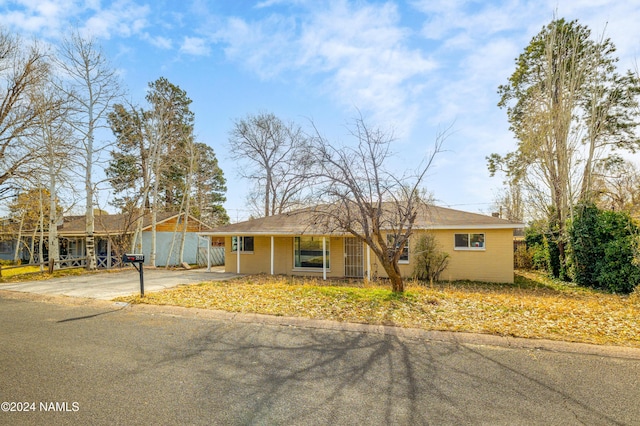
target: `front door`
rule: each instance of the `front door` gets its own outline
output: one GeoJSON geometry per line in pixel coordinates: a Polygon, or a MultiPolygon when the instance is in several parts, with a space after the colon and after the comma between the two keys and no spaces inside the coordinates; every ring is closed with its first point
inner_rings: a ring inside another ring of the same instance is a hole
{"type": "Polygon", "coordinates": [[[364,274],[363,244],[354,237],[344,237],[345,259],[345,277],[363,278],[364,274]]]}

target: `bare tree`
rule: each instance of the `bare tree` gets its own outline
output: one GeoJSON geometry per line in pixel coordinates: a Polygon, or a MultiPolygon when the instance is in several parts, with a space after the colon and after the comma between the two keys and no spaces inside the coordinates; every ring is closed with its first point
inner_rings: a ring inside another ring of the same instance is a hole
{"type": "Polygon", "coordinates": [[[255,204],[259,200],[263,206],[259,214],[266,216],[282,213],[299,205],[303,191],[307,186],[309,178],[305,171],[309,164],[309,160],[306,135],[302,131],[300,127],[292,123],[285,123],[272,113],[262,113],[257,115],[250,115],[235,122],[229,138],[229,146],[233,159],[245,163],[239,172],[242,177],[254,182],[257,189],[249,201],[255,204]]]}
{"type": "Polygon", "coordinates": [[[595,170],[592,187],[595,197],[596,204],[601,208],[616,211],[628,211],[633,217],[638,218],[640,214],[640,172],[637,166],[631,162],[620,157],[611,157],[604,162],[600,163],[599,168],[595,170]]]}
{"type": "Polygon", "coordinates": [[[57,228],[59,217],[58,194],[60,186],[72,167],[71,157],[75,149],[72,137],[72,130],[68,120],[69,116],[69,98],[64,97],[64,94],[53,89],[43,88],[40,92],[32,95],[34,99],[33,104],[37,107],[39,131],[33,137],[33,143],[42,147],[36,150],[42,153],[35,161],[45,170],[49,185],[48,191],[49,197],[48,248],[50,273],[56,267],[60,258],[57,228]]]}
{"type": "Polygon", "coordinates": [[[103,147],[96,146],[95,137],[96,130],[108,127],[106,119],[110,108],[123,94],[115,69],[110,65],[107,59],[94,39],[83,37],[75,30],[66,38],[62,42],[59,49],[57,64],[63,71],[66,83],[59,88],[73,98],[75,105],[75,113],[74,129],[77,134],[82,145],[84,158],[81,164],[85,171],[84,182],[86,197],[86,229],[87,269],[94,270],[97,266],[94,239],[94,191],[93,170],[95,163],[99,160],[100,152],[103,147]]]}
{"type": "Polygon", "coordinates": [[[32,93],[47,82],[50,68],[46,53],[35,43],[29,45],[19,38],[13,36],[0,27],[0,196],[16,188],[10,184],[13,178],[25,170],[39,154],[26,145],[24,141],[33,135],[37,128],[35,124],[37,120],[38,110],[33,104],[32,93]]]}
{"type": "Polygon", "coordinates": [[[331,143],[315,129],[313,152],[319,185],[315,197],[324,202],[315,209],[317,222],[325,225],[327,232],[346,232],[368,245],[388,275],[394,292],[404,292],[404,285],[398,262],[413,231],[413,226],[418,215],[425,212],[427,201],[423,191],[426,175],[435,157],[441,150],[445,132],[437,136],[434,148],[417,170],[399,175],[385,166],[392,154],[390,150],[394,135],[382,130],[369,128],[361,116],[354,121],[351,133],[357,143],[357,147],[336,146],[331,143]]]}

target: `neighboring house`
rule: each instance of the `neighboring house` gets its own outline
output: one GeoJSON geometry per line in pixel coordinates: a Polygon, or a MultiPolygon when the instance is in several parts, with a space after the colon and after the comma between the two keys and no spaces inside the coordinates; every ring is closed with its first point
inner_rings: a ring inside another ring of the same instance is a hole
{"type": "MultiPolygon", "coordinates": [[[[94,234],[97,263],[98,268],[110,268],[120,265],[122,253],[131,251],[132,241],[136,228],[136,223],[132,221],[129,215],[119,214],[112,215],[100,215],[95,217],[94,234]]],[[[175,265],[179,263],[179,253],[185,214],[178,215],[174,212],[166,212],[157,214],[156,237],[156,266],[175,265]]],[[[66,216],[58,227],[58,235],[60,247],[60,258],[62,263],[71,266],[84,266],[86,253],[85,226],[85,215],[80,216],[66,216]]],[[[196,263],[198,254],[198,232],[212,229],[189,215],[187,223],[187,230],[185,237],[184,262],[192,264],[196,263]]],[[[151,216],[146,216],[143,221],[142,236],[142,251],[145,256],[145,264],[149,264],[152,234],[151,216]]],[[[22,254],[23,260],[28,260],[33,232],[24,232],[22,239],[24,248],[22,254]]],[[[15,240],[5,244],[15,248],[15,240]]],[[[43,259],[48,258],[46,251],[43,259]]],[[[37,249],[37,243],[32,246],[37,249]]]]}
{"type": "MultiPolygon", "coordinates": [[[[312,209],[303,209],[297,211],[223,226],[200,234],[212,238],[225,238],[225,271],[246,274],[260,273],[294,275],[313,275],[321,277],[386,277],[384,270],[367,246],[346,233],[324,233],[321,226],[314,224],[315,216],[312,209]]],[[[525,228],[523,224],[489,216],[434,206],[428,206],[420,211],[414,225],[414,230],[400,262],[402,276],[411,276],[415,264],[413,250],[417,236],[426,232],[433,234],[441,250],[449,253],[449,265],[440,278],[444,280],[470,280],[512,283],[514,278],[513,253],[513,230],[525,228]]]]}

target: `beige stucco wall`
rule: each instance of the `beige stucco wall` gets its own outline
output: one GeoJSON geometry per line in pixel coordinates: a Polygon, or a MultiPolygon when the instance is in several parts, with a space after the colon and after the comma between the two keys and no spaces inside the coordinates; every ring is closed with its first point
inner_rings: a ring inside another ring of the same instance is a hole
{"type": "MultiPolygon", "coordinates": [[[[432,230],[440,249],[449,253],[449,265],[441,276],[441,280],[471,280],[493,282],[513,282],[513,229],[472,229],[468,230],[432,230]],[[454,237],[455,233],[485,233],[485,250],[454,250],[454,237]]],[[[254,236],[254,253],[241,253],[240,262],[241,262],[240,273],[247,274],[270,273],[271,237],[254,236]]],[[[274,261],[274,274],[322,276],[322,270],[304,269],[294,269],[293,264],[293,236],[274,237],[275,256],[274,261]]],[[[330,268],[327,272],[327,277],[344,277],[344,246],[342,237],[326,237],[330,248],[330,268]]],[[[236,253],[231,253],[231,237],[225,237],[225,271],[236,272],[237,266],[236,253]]],[[[409,263],[400,265],[402,276],[411,276],[414,267],[413,250],[417,235],[413,235],[410,242],[409,263]]],[[[386,274],[371,252],[371,268],[372,276],[385,277],[386,274]]],[[[364,256],[366,264],[366,247],[364,256]]]]}
{"type": "MultiPolygon", "coordinates": [[[[513,266],[513,229],[471,229],[469,230],[436,230],[428,231],[435,236],[439,249],[449,254],[449,261],[447,269],[442,273],[440,279],[444,281],[465,280],[492,282],[512,283],[514,271],[513,266]],[[454,245],[454,237],[455,233],[476,233],[485,234],[485,250],[455,250],[454,245]]],[[[410,276],[413,272],[415,263],[414,258],[414,245],[419,234],[415,233],[410,239],[409,264],[400,264],[400,269],[403,276],[410,276]]],[[[372,274],[383,277],[387,276],[377,260],[372,266],[372,274]]]]}

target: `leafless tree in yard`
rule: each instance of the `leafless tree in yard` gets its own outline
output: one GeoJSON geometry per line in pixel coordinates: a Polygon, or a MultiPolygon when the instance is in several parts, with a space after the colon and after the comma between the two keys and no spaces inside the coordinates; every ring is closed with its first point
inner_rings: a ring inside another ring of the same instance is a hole
{"type": "Polygon", "coordinates": [[[107,116],[112,105],[124,95],[115,68],[112,67],[94,39],[82,37],[78,32],[74,31],[60,43],[56,64],[62,70],[64,81],[58,88],[72,98],[74,105],[74,113],[73,127],[83,149],[83,160],[81,164],[84,171],[84,183],[86,199],[85,215],[86,219],[86,231],[87,269],[94,270],[97,266],[94,239],[94,200],[95,184],[93,174],[94,165],[100,160],[100,154],[104,147],[97,144],[95,139],[97,130],[108,127],[107,116]]]}
{"type": "Polygon", "coordinates": [[[305,172],[309,165],[309,153],[306,136],[299,126],[293,123],[286,123],[271,113],[261,113],[236,120],[230,133],[229,142],[230,151],[234,160],[241,162],[240,175],[244,178],[254,182],[255,190],[251,193],[249,203],[254,206],[263,205],[257,212],[259,216],[269,216],[282,213],[297,207],[301,204],[303,192],[308,187],[309,177],[305,172]]]}
{"type": "Polygon", "coordinates": [[[428,203],[424,190],[426,176],[437,154],[441,152],[446,131],[437,136],[433,149],[415,171],[399,174],[387,168],[387,162],[392,155],[391,146],[394,139],[392,134],[377,128],[369,127],[361,116],[354,120],[351,133],[356,142],[355,147],[333,145],[315,129],[312,151],[318,183],[314,197],[323,202],[315,210],[316,220],[325,226],[327,232],[349,233],[371,249],[389,277],[394,292],[404,292],[404,284],[398,264],[401,255],[412,234],[415,221],[419,213],[424,211],[428,203]]]}
{"type": "Polygon", "coordinates": [[[36,43],[27,43],[0,27],[0,197],[20,188],[11,180],[21,173],[27,173],[26,169],[39,154],[24,142],[36,132],[38,110],[33,104],[32,93],[48,82],[50,66],[46,52],[36,43]]]}
{"type": "Polygon", "coordinates": [[[44,170],[48,183],[49,206],[48,239],[49,267],[50,272],[58,267],[59,255],[59,243],[57,229],[59,218],[59,194],[61,185],[65,183],[70,184],[67,179],[73,167],[73,161],[72,157],[76,148],[72,135],[72,129],[69,122],[70,112],[70,99],[63,93],[51,88],[43,88],[38,93],[32,93],[32,103],[37,107],[37,115],[38,131],[33,135],[31,143],[40,154],[34,161],[44,170]]]}
{"type": "Polygon", "coordinates": [[[640,172],[635,164],[620,157],[612,157],[605,162],[600,164],[599,168],[595,170],[594,177],[594,181],[592,185],[595,195],[595,203],[601,208],[614,211],[627,211],[635,218],[640,218],[640,172]]]}

